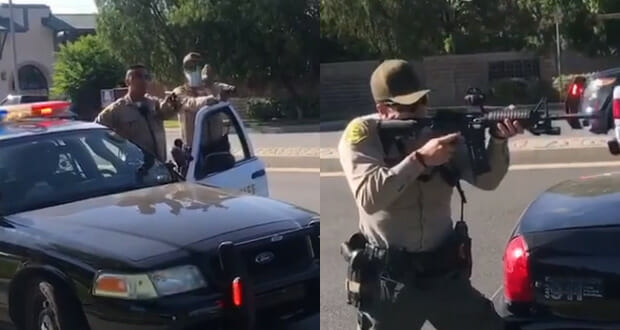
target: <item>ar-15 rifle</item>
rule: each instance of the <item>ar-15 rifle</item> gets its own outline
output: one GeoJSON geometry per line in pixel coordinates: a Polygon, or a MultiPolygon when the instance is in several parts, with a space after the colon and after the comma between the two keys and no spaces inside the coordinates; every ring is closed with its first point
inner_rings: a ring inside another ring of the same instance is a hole
{"type": "Polygon", "coordinates": [[[488,111],[484,106],[485,95],[478,88],[470,88],[467,92],[465,99],[471,106],[480,107],[480,112],[469,112],[461,110],[437,110],[435,116],[404,120],[386,120],[380,121],[378,127],[381,138],[389,141],[411,136],[425,127],[431,128],[434,132],[445,133],[451,133],[460,132],[465,141],[468,151],[472,169],[474,175],[479,175],[491,171],[486,150],[486,128],[496,126],[498,122],[502,122],[507,119],[518,122],[528,131],[535,135],[561,135],[561,128],[551,126],[553,121],[575,119],[590,119],[595,118],[599,115],[587,114],[550,115],[546,98],[542,98],[533,109],[505,109],[493,111],[488,111]]]}

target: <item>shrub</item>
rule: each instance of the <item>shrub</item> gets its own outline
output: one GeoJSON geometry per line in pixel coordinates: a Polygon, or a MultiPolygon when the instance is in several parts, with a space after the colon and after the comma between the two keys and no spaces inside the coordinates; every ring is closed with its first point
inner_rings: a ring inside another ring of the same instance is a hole
{"type": "Polygon", "coordinates": [[[248,110],[247,114],[249,118],[256,120],[263,121],[269,121],[277,119],[280,119],[284,117],[280,110],[279,104],[275,100],[271,99],[252,99],[248,101],[248,110]]]}
{"type": "Polygon", "coordinates": [[[113,88],[124,77],[124,67],[112,54],[97,35],[87,35],[76,41],[60,47],[54,69],[53,83],[51,95],[62,95],[70,98],[76,107],[80,119],[92,120],[99,111],[101,106],[100,89],[113,88]]]}
{"type": "Polygon", "coordinates": [[[319,118],[320,114],[318,97],[311,98],[303,98],[299,101],[296,101],[291,98],[281,99],[253,99],[248,102],[248,117],[260,121],[287,120],[294,120],[298,119],[297,107],[301,108],[302,114],[304,119],[314,119],[319,118]]]}

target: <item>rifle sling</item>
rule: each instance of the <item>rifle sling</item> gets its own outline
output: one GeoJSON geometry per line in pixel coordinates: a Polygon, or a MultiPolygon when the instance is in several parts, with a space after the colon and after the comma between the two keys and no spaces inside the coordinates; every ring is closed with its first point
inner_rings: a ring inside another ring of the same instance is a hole
{"type": "MultiPolygon", "coordinates": [[[[438,171],[442,178],[442,179],[451,186],[456,188],[459,194],[460,200],[460,221],[464,222],[464,206],[467,202],[465,194],[460,183],[460,173],[456,168],[443,165],[433,167],[430,174],[423,174],[416,179],[423,182],[428,182],[438,171]]],[[[395,144],[402,159],[408,154],[403,141],[402,138],[396,138],[391,141],[382,137],[381,140],[384,150],[386,157],[389,149],[390,142],[395,144]]]]}

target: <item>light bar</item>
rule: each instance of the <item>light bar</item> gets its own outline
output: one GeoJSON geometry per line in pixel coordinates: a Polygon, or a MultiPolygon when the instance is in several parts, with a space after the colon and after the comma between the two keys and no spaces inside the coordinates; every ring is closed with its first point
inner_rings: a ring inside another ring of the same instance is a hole
{"type": "Polygon", "coordinates": [[[45,117],[49,117],[66,110],[71,104],[71,102],[65,101],[47,101],[43,102],[29,103],[13,105],[4,107],[0,107],[0,121],[13,121],[28,118],[45,117]]]}

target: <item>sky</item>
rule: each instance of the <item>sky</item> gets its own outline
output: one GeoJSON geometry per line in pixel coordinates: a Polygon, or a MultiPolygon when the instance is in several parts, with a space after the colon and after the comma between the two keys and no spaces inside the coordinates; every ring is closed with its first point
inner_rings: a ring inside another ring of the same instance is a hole
{"type": "MultiPolygon", "coordinates": [[[[52,13],[58,14],[71,13],[96,13],[97,11],[94,0],[13,0],[12,2],[15,4],[43,4],[48,5],[51,9],[52,13]]],[[[8,4],[8,0],[0,0],[0,2],[8,4]]]]}

